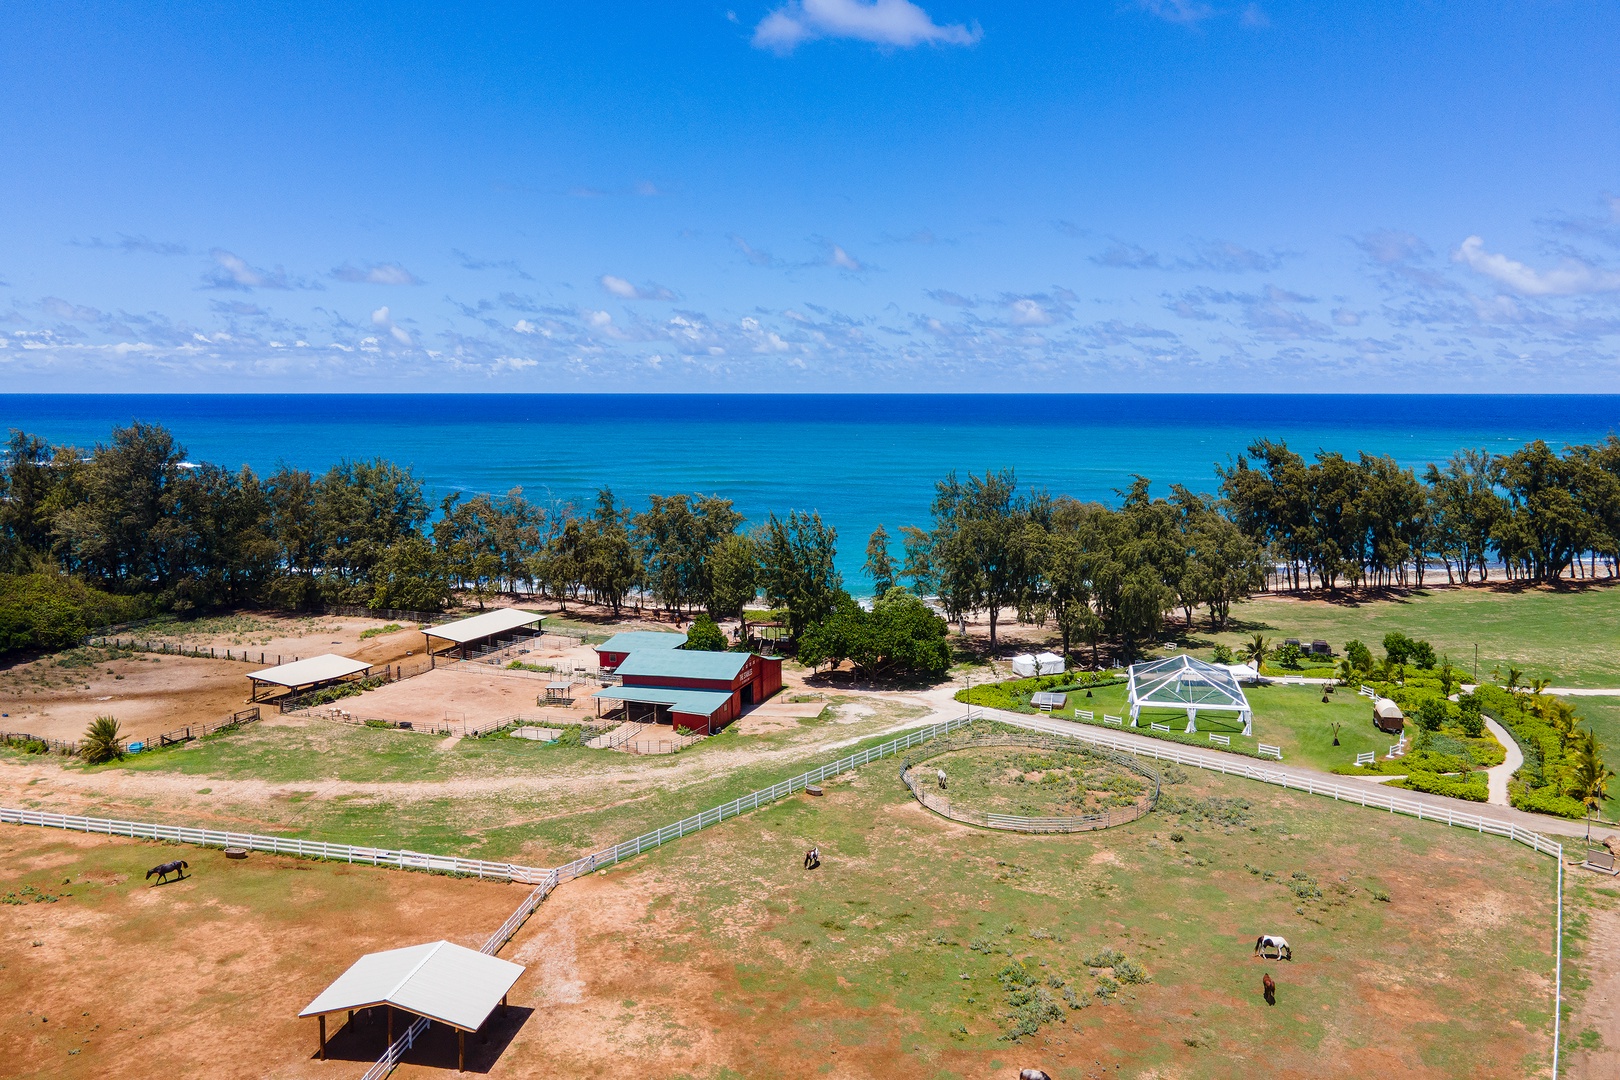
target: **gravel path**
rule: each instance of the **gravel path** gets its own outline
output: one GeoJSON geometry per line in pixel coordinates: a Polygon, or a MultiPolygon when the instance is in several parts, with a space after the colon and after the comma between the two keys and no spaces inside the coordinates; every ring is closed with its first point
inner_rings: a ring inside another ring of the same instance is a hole
{"type": "Polygon", "coordinates": [[[1487,716],[1483,716],[1485,725],[1507,752],[1503,763],[1487,770],[1489,792],[1488,801],[1492,805],[1509,806],[1508,783],[1511,777],[1524,763],[1523,754],[1515,740],[1498,722],[1487,716]]]}

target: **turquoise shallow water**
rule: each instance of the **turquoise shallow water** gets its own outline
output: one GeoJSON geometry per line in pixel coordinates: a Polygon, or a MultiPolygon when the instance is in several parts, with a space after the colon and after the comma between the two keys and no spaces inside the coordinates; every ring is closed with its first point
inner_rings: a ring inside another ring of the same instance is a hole
{"type": "Polygon", "coordinates": [[[412,466],[436,496],[452,490],[503,492],[520,485],[531,499],[548,503],[587,502],[603,484],[636,505],[649,493],[699,492],[725,494],[753,521],[772,511],[817,510],[839,530],[840,569],[858,592],[866,538],[875,525],[926,524],[933,483],[948,472],[1014,468],[1026,483],[1083,498],[1109,499],[1136,474],[1148,476],[1160,494],[1173,482],[1213,491],[1215,470],[1257,437],[1281,438],[1307,456],[1319,450],[1388,454],[1414,468],[1468,446],[1504,452],[1539,437],[1557,446],[1600,439],[1620,428],[1620,396],[994,395],[0,395],[0,426],[25,429],[54,441],[89,446],[132,418],[161,423],[173,430],[191,458],[270,471],[279,461],[318,471],[345,457],[383,456],[412,466]]]}

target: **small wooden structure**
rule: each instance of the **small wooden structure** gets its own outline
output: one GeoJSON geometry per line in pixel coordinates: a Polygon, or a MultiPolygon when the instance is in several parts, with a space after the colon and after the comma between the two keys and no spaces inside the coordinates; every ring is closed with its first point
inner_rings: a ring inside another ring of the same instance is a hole
{"type": "Polygon", "coordinates": [[[1404,732],[1405,718],[1398,704],[1389,698],[1380,697],[1375,700],[1373,710],[1373,722],[1378,729],[1389,734],[1400,734],[1404,732]]]}

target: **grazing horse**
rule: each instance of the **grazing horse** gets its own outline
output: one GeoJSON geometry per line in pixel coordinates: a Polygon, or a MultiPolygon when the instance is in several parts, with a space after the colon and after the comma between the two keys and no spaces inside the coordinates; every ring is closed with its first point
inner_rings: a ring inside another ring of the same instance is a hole
{"type": "Polygon", "coordinates": [[[806,869],[813,869],[819,867],[820,864],[819,847],[812,847],[805,853],[802,866],[806,869]]]}
{"type": "Polygon", "coordinates": [[[180,878],[184,878],[184,870],[188,868],[189,864],[181,859],[153,867],[146,873],[145,878],[150,880],[154,875],[158,877],[158,884],[163,884],[170,873],[176,874],[180,878]]]}
{"type": "Polygon", "coordinates": [[[1272,935],[1261,935],[1256,941],[1254,954],[1266,958],[1266,949],[1273,949],[1276,953],[1275,959],[1280,960],[1286,959],[1291,961],[1291,948],[1284,937],[1272,935]]]}
{"type": "Polygon", "coordinates": [[[947,789],[947,776],[945,771],[941,768],[936,770],[938,785],[941,790],[947,789]]]}
{"type": "Polygon", "coordinates": [[[1276,1002],[1275,991],[1276,993],[1276,985],[1274,981],[1268,973],[1263,975],[1263,996],[1268,1005],[1274,1006],[1276,1002]]]}
{"type": "Polygon", "coordinates": [[[1043,1070],[1036,1068],[1022,1068],[1019,1074],[1019,1080],[1051,1080],[1051,1077],[1043,1070]]]}

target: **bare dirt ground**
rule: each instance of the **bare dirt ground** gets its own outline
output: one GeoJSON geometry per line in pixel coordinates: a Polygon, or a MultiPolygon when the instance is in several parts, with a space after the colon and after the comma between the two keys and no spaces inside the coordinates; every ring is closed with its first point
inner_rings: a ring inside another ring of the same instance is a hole
{"type": "Polygon", "coordinates": [[[105,713],[117,717],[125,734],[138,741],[189,723],[216,723],[245,706],[250,691],[246,675],[255,668],[238,662],[138,653],[110,660],[95,650],[76,650],[72,658],[104,657],[82,665],[62,666],[55,657],[46,657],[0,670],[0,725],[0,729],[66,740],[78,740],[92,719],[105,713]]]}
{"type": "Polygon", "coordinates": [[[558,676],[471,665],[446,666],[339,701],[328,708],[345,709],[357,715],[423,725],[445,723],[485,729],[500,719],[519,716],[534,720],[560,720],[570,716],[575,723],[594,718],[589,695],[597,686],[583,683],[575,686],[576,705],[568,709],[541,706],[547,684],[558,676]]]}
{"type": "Polygon", "coordinates": [[[1565,1022],[1565,1044],[1575,1043],[1580,1048],[1568,1053],[1563,1075],[1571,1080],[1607,1080],[1620,1075],[1620,885],[1600,879],[1586,871],[1571,870],[1572,883],[1583,891],[1589,913],[1583,928],[1578,965],[1590,981],[1565,1022]]]}
{"type": "MultiPolygon", "coordinates": [[[[444,939],[475,948],[520,902],[524,887],[258,855],[234,862],[219,852],[8,826],[0,827],[0,856],[7,868],[7,889],[25,901],[0,906],[0,1068],[6,1077],[122,1080],[158,1076],[227,1078],[355,1076],[382,1051],[381,1022],[340,1036],[331,1049],[339,1061],[315,1061],[316,1023],[295,1015],[362,953],[444,939]],[[178,857],[191,863],[187,879],[151,888],[142,876],[149,866],[178,857]],[[40,893],[57,899],[31,903],[40,893]]],[[[528,1016],[518,1008],[485,1045],[469,1039],[469,1056],[491,1055],[528,1016]]],[[[342,1025],[340,1016],[328,1019],[329,1033],[342,1025]]],[[[529,975],[517,987],[532,995],[529,975]]]]}
{"type": "Polygon", "coordinates": [[[424,655],[425,640],[415,623],[396,624],[382,619],[339,616],[304,616],[292,614],[252,612],[206,617],[190,622],[178,622],[137,629],[121,636],[214,649],[222,656],[227,649],[238,655],[248,653],[256,664],[262,654],[265,666],[333,652],[379,665],[424,655]],[[396,625],[399,629],[363,637],[368,632],[396,625]]]}

